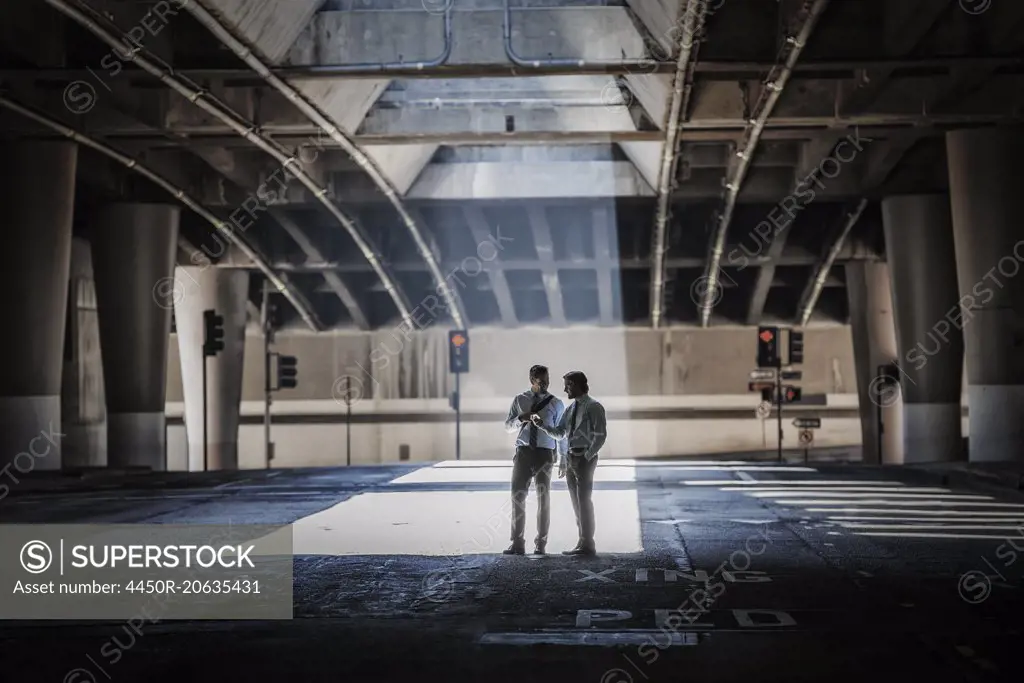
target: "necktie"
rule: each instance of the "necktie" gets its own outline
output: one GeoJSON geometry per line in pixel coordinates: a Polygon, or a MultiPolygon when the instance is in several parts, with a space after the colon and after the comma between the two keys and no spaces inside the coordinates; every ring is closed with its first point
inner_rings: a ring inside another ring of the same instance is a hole
{"type": "Polygon", "coordinates": [[[575,431],[576,427],[576,421],[578,409],[578,402],[574,402],[572,409],[572,416],[570,420],[570,428],[568,433],[568,437],[571,447],[571,439],[575,431]]]}
{"type": "MultiPolygon", "coordinates": [[[[529,433],[529,446],[536,449],[538,441],[538,428],[531,421],[529,433]]],[[[541,397],[538,394],[535,398],[531,407],[531,413],[533,412],[538,404],[541,397]]]]}

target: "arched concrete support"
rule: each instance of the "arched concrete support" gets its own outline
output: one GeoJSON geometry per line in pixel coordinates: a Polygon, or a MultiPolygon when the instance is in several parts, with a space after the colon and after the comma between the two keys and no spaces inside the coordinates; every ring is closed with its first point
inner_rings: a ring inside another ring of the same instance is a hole
{"type": "Polygon", "coordinates": [[[237,444],[242,383],[249,280],[248,273],[240,270],[196,267],[178,267],[176,271],[175,290],[181,293],[173,298],[185,403],[185,418],[188,443],[188,467],[190,471],[203,470],[203,363],[206,362],[207,382],[206,400],[208,459],[207,470],[232,470],[238,467],[237,444]],[[204,311],[210,309],[224,317],[224,349],[213,357],[205,359],[202,349],[204,338],[204,311]]]}
{"type": "Polygon", "coordinates": [[[12,463],[11,473],[61,468],[61,385],[73,219],[77,146],[66,142],[31,142],[0,146],[0,205],[4,212],[3,229],[0,233],[0,295],[3,311],[7,360],[0,370],[0,468],[12,463]]]}
{"type": "Polygon", "coordinates": [[[110,466],[124,467],[137,466],[160,470],[166,469],[166,363],[174,295],[173,279],[180,214],[178,206],[155,204],[116,204],[104,208],[93,219],[92,236],[108,415],[108,462],[110,466]]]}
{"type": "Polygon", "coordinates": [[[967,364],[969,421],[969,459],[973,462],[1024,460],[1024,274],[1019,273],[1024,256],[1024,176],[1020,163],[1024,156],[1024,127],[960,130],[947,133],[947,150],[953,222],[967,364]]]}
{"type": "Polygon", "coordinates": [[[898,358],[889,269],[886,263],[859,262],[845,265],[846,273],[862,430],[862,443],[864,462],[876,464],[897,464],[903,462],[903,428],[901,400],[899,395],[881,391],[878,367],[893,362],[898,358]],[[879,451],[879,412],[882,424],[881,455],[879,451]]]}
{"type": "Polygon", "coordinates": [[[65,340],[61,412],[64,436],[62,454],[64,469],[80,467],[100,467],[107,464],[107,416],[100,335],[92,253],[89,240],[76,236],[72,241],[68,294],[68,305],[65,340]]]}
{"type": "Polygon", "coordinates": [[[887,257],[890,269],[896,329],[901,367],[907,373],[902,384],[904,427],[904,453],[906,462],[950,462],[962,459],[963,447],[961,423],[964,344],[956,272],[956,260],[949,198],[945,195],[911,195],[885,198],[882,203],[887,257]]]}

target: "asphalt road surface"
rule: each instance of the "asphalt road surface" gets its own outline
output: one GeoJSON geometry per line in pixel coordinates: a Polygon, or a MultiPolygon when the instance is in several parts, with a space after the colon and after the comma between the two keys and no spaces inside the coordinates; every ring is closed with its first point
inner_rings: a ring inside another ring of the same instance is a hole
{"type": "MultiPolygon", "coordinates": [[[[639,683],[663,681],[965,681],[1020,680],[1024,498],[1008,491],[949,490],[914,478],[909,471],[852,466],[680,461],[602,462],[595,487],[598,557],[576,559],[557,554],[575,544],[575,525],[563,481],[555,482],[549,556],[508,557],[508,463],[454,461],[435,465],[130,477],[121,483],[79,483],[59,491],[14,490],[0,504],[2,523],[291,524],[294,558],[293,619],[274,621],[168,621],[0,622],[0,680],[13,682],[400,681],[584,681],[590,683],[639,683]]],[[[527,533],[531,536],[535,502],[530,494],[527,533]]]]}

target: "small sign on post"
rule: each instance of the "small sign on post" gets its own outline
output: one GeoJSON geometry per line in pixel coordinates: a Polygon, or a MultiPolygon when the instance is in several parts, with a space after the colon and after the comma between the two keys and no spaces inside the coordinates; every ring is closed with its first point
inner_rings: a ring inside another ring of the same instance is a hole
{"type": "Polygon", "coordinates": [[[767,419],[770,415],[772,406],[770,402],[762,401],[757,407],[755,412],[757,417],[761,419],[767,419]]]}
{"type": "Polygon", "coordinates": [[[750,371],[750,380],[754,382],[763,381],[775,381],[776,373],[775,369],[759,369],[750,371]]]}
{"type": "Polygon", "coordinates": [[[796,418],[792,423],[794,427],[805,430],[821,428],[821,419],[818,417],[810,417],[808,418],[796,418]]]}
{"type": "Polygon", "coordinates": [[[799,433],[799,442],[806,447],[813,443],[814,437],[814,432],[810,429],[802,429],[799,433]]]}

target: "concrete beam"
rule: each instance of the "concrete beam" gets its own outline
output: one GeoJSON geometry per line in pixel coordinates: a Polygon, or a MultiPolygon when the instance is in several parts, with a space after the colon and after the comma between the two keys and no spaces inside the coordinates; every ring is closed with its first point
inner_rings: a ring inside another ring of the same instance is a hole
{"type": "Polygon", "coordinates": [[[663,146],[664,142],[641,142],[620,142],[619,147],[630,160],[638,172],[648,184],[652,193],[657,185],[663,146]]]}
{"type": "Polygon", "coordinates": [[[566,326],[566,318],[551,235],[551,229],[544,207],[532,203],[527,210],[528,219],[535,241],[536,249],[543,273],[542,277],[547,296],[549,311],[553,326],[562,327],[566,326]]]}
{"type": "MultiPolygon", "coordinates": [[[[502,323],[509,328],[517,327],[518,321],[511,292],[508,283],[504,268],[492,260],[487,267],[492,291],[496,299],[502,323]]],[[[491,242],[490,236],[491,232],[483,212],[478,206],[467,206],[463,209],[465,218],[473,235],[474,241],[479,245],[491,242]]]]}
{"type": "MultiPolygon", "coordinates": [[[[323,277],[328,286],[337,296],[353,321],[359,329],[368,330],[370,326],[366,315],[352,292],[336,272],[324,272],[323,277]]],[[[288,234],[310,260],[320,262],[325,260],[322,253],[309,238],[304,230],[283,210],[274,208],[269,211],[274,219],[288,234]]]]}
{"type": "Polygon", "coordinates": [[[412,145],[388,145],[378,146],[368,145],[364,147],[364,151],[377,165],[380,170],[389,180],[399,194],[404,196],[412,186],[430,161],[439,146],[435,144],[414,144],[412,145]]]}
{"type": "Polygon", "coordinates": [[[486,199],[509,198],[650,196],[654,193],[630,162],[602,162],[588,161],[583,162],[511,163],[487,162],[451,164],[433,164],[427,167],[407,194],[410,199],[486,199]]]}
{"type": "MultiPolygon", "coordinates": [[[[369,64],[433,60],[444,51],[443,15],[424,12],[378,11],[329,11],[316,14],[285,59],[291,65],[314,64],[369,64]]],[[[577,58],[589,60],[616,60],[644,55],[644,41],[624,7],[564,7],[513,10],[512,41],[515,51],[525,58],[577,58]]],[[[448,64],[508,64],[503,45],[503,8],[452,12],[452,48],[448,64]]]]}
{"type": "Polygon", "coordinates": [[[614,249],[614,258],[612,250],[613,239],[617,248],[618,232],[612,229],[614,217],[614,206],[602,206],[592,209],[591,215],[594,228],[593,239],[596,260],[602,264],[596,269],[598,288],[599,318],[601,324],[609,326],[614,324],[614,315],[616,294],[613,282],[613,274],[611,265],[618,260],[618,248],[614,249]]]}
{"type": "Polygon", "coordinates": [[[290,51],[297,39],[307,28],[323,0],[288,0],[286,12],[282,0],[204,0],[203,5],[250,45],[256,47],[263,57],[273,63],[280,63],[290,51]]]}

